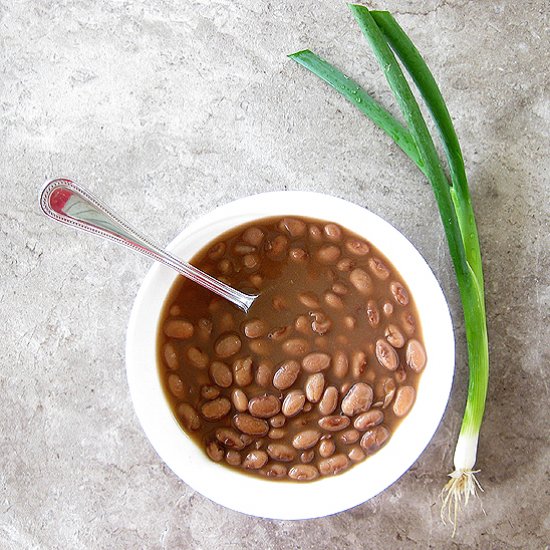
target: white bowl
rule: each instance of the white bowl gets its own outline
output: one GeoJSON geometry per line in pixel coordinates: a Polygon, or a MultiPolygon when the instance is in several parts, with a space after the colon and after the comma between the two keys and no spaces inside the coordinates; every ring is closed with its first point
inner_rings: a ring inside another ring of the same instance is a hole
{"type": "Polygon", "coordinates": [[[141,286],[130,317],[126,348],[128,381],[136,413],[148,438],[160,456],[174,473],[194,489],[215,502],[237,511],[256,516],[280,519],[304,519],[330,515],[358,505],[378,494],[398,479],[418,458],[434,434],[445,410],[452,382],[454,367],[454,341],[452,324],[446,300],[431,270],[419,253],[403,235],[382,219],[361,207],[337,198],[312,192],[274,192],[247,197],[220,207],[193,223],[172,241],[167,249],[188,260],[208,242],[226,230],[258,218],[283,215],[299,215],[333,221],[364,237],[388,257],[407,283],[414,298],[421,321],[428,362],[420,380],[416,402],[385,446],[371,457],[342,474],[308,483],[273,481],[247,475],[213,462],[184,432],[174,417],[163,393],[156,363],[156,340],[158,323],[163,303],[176,275],[173,271],[158,264],[153,265],[141,286]]]}

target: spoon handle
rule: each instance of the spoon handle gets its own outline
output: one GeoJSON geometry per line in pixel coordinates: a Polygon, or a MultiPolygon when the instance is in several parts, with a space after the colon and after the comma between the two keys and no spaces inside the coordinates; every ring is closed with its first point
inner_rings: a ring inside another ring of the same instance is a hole
{"type": "Polygon", "coordinates": [[[172,268],[188,278],[230,301],[246,312],[254,300],[255,296],[243,293],[221,282],[190,264],[177,258],[152,242],[149,238],[140,234],[82,187],[69,179],[56,179],[47,183],[42,189],[40,195],[40,206],[45,215],[56,221],[96,235],[103,238],[116,242],[172,268]]]}

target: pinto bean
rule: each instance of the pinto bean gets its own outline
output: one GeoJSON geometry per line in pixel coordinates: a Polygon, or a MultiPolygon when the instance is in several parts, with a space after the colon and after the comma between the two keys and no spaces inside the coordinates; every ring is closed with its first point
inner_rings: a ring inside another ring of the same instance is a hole
{"type": "Polygon", "coordinates": [[[178,415],[181,417],[183,424],[187,429],[195,431],[200,428],[201,424],[200,418],[198,414],[194,408],[190,404],[186,403],[180,403],[177,408],[178,415]]]}
{"type": "Polygon", "coordinates": [[[391,371],[395,371],[399,365],[399,359],[398,355],[396,351],[387,341],[382,339],[378,339],[376,343],[375,351],[377,360],[382,366],[391,371]]]}
{"type": "Polygon", "coordinates": [[[280,413],[272,417],[269,421],[270,425],[274,427],[275,428],[281,428],[286,423],[286,419],[284,415],[285,414],[280,413]]]}
{"type": "Polygon", "coordinates": [[[179,368],[179,362],[177,352],[175,347],[172,343],[168,342],[163,345],[163,355],[166,363],[169,368],[174,370],[179,368]]]}
{"type": "Polygon", "coordinates": [[[408,292],[404,286],[399,282],[392,282],[390,285],[390,290],[392,294],[395,301],[399,304],[403,306],[408,305],[409,301],[409,297],[408,292]]]}
{"type": "Polygon", "coordinates": [[[321,400],[319,403],[319,412],[324,416],[332,414],[336,408],[338,402],[339,392],[335,386],[330,386],[325,389],[321,400]]]}
{"type": "Polygon", "coordinates": [[[240,389],[237,388],[232,391],[231,397],[233,405],[238,412],[245,412],[248,408],[248,399],[245,393],[240,389]]]}
{"type": "Polygon", "coordinates": [[[347,430],[343,432],[339,435],[339,439],[342,444],[347,445],[355,443],[360,439],[361,435],[358,430],[352,428],[347,430]]]}
{"type": "Polygon", "coordinates": [[[294,324],[297,331],[303,334],[309,335],[310,333],[310,327],[308,317],[304,315],[299,315],[296,319],[294,324]]]}
{"type": "Polygon", "coordinates": [[[416,329],[416,321],[412,313],[408,311],[404,311],[401,315],[402,325],[405,331],[408,336],[412,336],[416,329]]]}
{"type": "Polygon", "coordinates": [[[219,361],[213,361],[210,366],[209,371],[210,376],[213,382],[220,387],[227,388],[231,386],[233,378],[230,368],[224,363],[219,361]]]}
{"type": "Polygon", "coordinates": [[[317,373],[309,376],[306,382],[305,387],[305,391],[307,399],[312,403],[317,403],[321,399],[323,392],[325,381],[323,373],[317,373]]]}
{"type": "Polygon", "coordinates": [[[271,428],[268,433],[268,437],[271,439],[275,439],[275,440],[284,438],[286,436],[286,432],[284,429],[278,428],[271,428]]]}
{"type": "Polygon", "coordinates": [[[302,390],[293,390],[288,393],[284,399],[282,406],[282,413],[287,417],[292,417],[298,414],[303,408],[306,400],[306,396],[302,390]]]}
{"type": "Polygon", "coordinates": [[[367,303],[367,308],[366,312],[368,321],[371,327],[375,328],[378,326],[380,319],[380,315],[378,307],[374,300],[369,300],[367,303]]]}
{"type": "Polygon", "coordinates": [[[373,390],[368,384],[360,382],[353,385],[342,401],[341,408],[343,413],[348,416],[354,416],[360,413],[365,412],[370,408],[373,398],[373,390]]]}
{"type": "Polygon", "coordinates": [[[224,456],[224,451],[216,440],[211,440],[206,445],[206,452],[210,459],[216,462],[218,462],[222,460],[224,456]]]}
{"type": "Polygon", "coordinates": [[[263,277],[257,274],[252,274],[249,278],[250,281],[256,289],[260,289],[262,287],[263,281],[263,277]]]}
{"type": "Polygon", "coordinates": [[[268,460],[268,456],[266,452],[262,450],[253,450],[248,453],[242,463],[242,467],[246,469],[257,470],[261,468],[266,464],[268,460]]]}
{"type": "Polygon", "coordinates": [[[332,321],[323,313],[318,311],[310,312],[310,316],[314,319],[311,325],[313,332],[322,335],[326,334],[330,329],[332,325],[332,321]]]}
{"type": "Polygon", "coordinates": [[[365,458],[365,454],[360,447],[361,446],[354,446],[348,453],[348,455],[349,459],[353,462],[359,462],[365,458]]]}
{"type": "Polygon", "coordinates": [[[308,463],[312,462],[315,456],[315,453],[313,449],[309,449],[301,453],[300,458],[301,462],[304,463],[308,463]]]}
{"type": "Polygon", "coordinates": [[[244,292],[255,293],[264,289],[271,295],[248,317],[218,298],[207,298],[203,310],[192,311],[195,298],[186,285],[175,300],[160,328],[166,332],[169,321],[175,323],[176,336],[166,335],[160,349],[167,391],[176,391],[174,410],[182,427],[202,440],[209,458],[264,476],[303,480],[333,475],[360,461],[386,443],[394,423],[414,405],[413,371],[421,371],[426,362],[413,297],[391,265],[362,238],[353,236],[338,225],[326,222],[314,224],[289,216],[282,222],[256,224],[223,237],[224,243],[214,250],[214,259],[204,253],[196,266],[244,292]],[[276,278],[284,277],[286,283],[278,288],[276,278]],[[168,375],[174,374],[171,390],[168,375]]]}
{"type": "Polygon", "coordinates": [[[209,249],[208,253],[208,257],[212,260],[217,260],[221,258],[225,253],[226,249],[226,243],[222,241],[215,244],[209,249]]]}
{"type": "Polygon", "coordinates": [[[285,444],[279,443],[270,443],[267,447],[267,452],[270,458],[282,462],[290,462],[294,460],[296,456],[296,451],[291,447],[285,444]]]}
{"type": "Polygon", "coordinates": [[[301,368],[299,363],[294,360],[287,360],[280,364],[273,378],[273,386],[280,390],[284,390],[292,386],[300,373],[301,368]]]}
{"type": "Polygon", "coordinates": [[[334,353],[333,358],[333,367],[332,371],[335,377],[339,378],[343,378],[347,375],[349,368],[349,362],[346,354],[343,351],[339,350],[334,353]]]}
{"type": "Polygon", "coordinates": [[[414,387],[410,386],[402,386],[398,388],[394,403],[393,404],[393,410],[394,414],[398,417],[402,417],[406,415],[410,410],[415,400],[416,394],[414,387]]]}
{"type": "Polygon", "coordinates": [[[256,247],[250,245],[242,242],[237,242],[233,247],[233,252],[238,255],[244,256],[245,255],[250,254],[256,251],[256,247]]]}
{"type": "Polygon", "coordinates": [[[371,271],[378,279],[384,280],[388,278],[390,274],[390,270],[382,260],[375,257],[369,259],[368,265],[371,271]]]}
{"type": "Polygon", "coordinates": [[[260,264],[260,258],[258,254],[252,253],[254,254],[246,254],[243,258],[243,264],[245,268],[250,269],[256,269],[260,264]]]}
{"type": "Polygon", "coordinates": [[[348,258],[343,258],[337,262],[336,267],[339,271],[344,272],[349,272],[355,267],[355,263],[352,259],[348,258]]]}
{"type": "Polygon", "coordinates": [[[324,459],[319,462],[319,470],[322,475],[335,475],[347,468],[349,465],[349,461],[348,457],[344,454],[336,454],[328,458],[324,459]]]}
{"type": "Polygon", "coordinates": [[[195,368],[204,369],[208,366],[209,358],[207,354],[203,352],[198,348],[193,346],[188,349],[186,354],[190,364],[195,368]]]}
{"type": "Polygon", "coordinates": [[[401,364],[395,372],[394,376],[395,380],[398,384],[402,384],[406,379],[407,378],[407,374],[405,368],[401,364]]]}
{"type": "Polygon", "coordinates": [[[279,327],[272,330],[268,333],[268,339],[271,339],[275,341],[279,341],[283,340],[292,332],[292,328],[289,326],[281,326],[283,327],[279,327]]]}
{"type": "Polygon", "coordinates": [[[300,338],[293,338],[284,342],[282,346],[283,351],[288,355],[292,356],[297,357],[301,356],[307,353],[310,349],[310,345],[308,341],[304,339],[300,338]]]}
{"type": "Polygon", "coordinates": [[[271,385],[272,378],[272,374],[271,365],[270,361],[262,360],[262,362],[258,365],[255,376],[256,383],[260,386],[266,388],[271,385]]]}
{"type": "Polygon", "coordinates": [[[308,229],[309,238],[314,242],[320,242],[322,239],[322,233],[319,227],[315,225],[310,225],[308,229]]]}
{"type": "Polygon", "coordinates": [[[268,434],[269,426],[265,420],[257,418],[245,413],[239,413],[234,415],[233,422],[237,429],[238,429],[245,434],[253,436],[258,436],[262,437],[268,434]]]}
{"type": "Polygon", "coordinates": [[[271,463],[266,466],[261,472],[267,477],[271,479],[282,478],[287,476],[287,468],[283,464],[275,463],[271,463]]]}
{"type": "Polygon", "coordinates": [[[327,264],[331,264],[337,261],[341,254],[341,251],[339,247],[334,245],[329,245],[321,247],[317,250],[316,256],[317,260],[321,263],[327,264]]]}
{"type": "Polygon", "coordinates": [[[259,247],[264,237],[264,232],[260,228],[256,227],[249,227],[243,232],[242,239],[244,242],[255,247],[259,247]]]}
{"type": "Polygon", "coordinates": [[[306,231],[306,225],[303,221],[293,218],[287,217],[280,221],[279,227],[281,231],[285,231],[292,237],[296,237],[303,236],[306,231]]]}
{"type": "MultiPolygon", "coordinates": [[[[218,324],[218,330],[221,332],[225,332],[232,331],[235,327],[235,320],[233,316],[230,312],[225,312],[219,317],[218,324]]],[[[227,281],[225,282],[228,284],[231,282],[227,281]]]]}
{"type": "Polygon", "coordinates": [[[326,369],[330,366],[331,360],[331,356],[325,353],[315,352],[307,355],[303,358],[302,362],[302,366],[305,372],[310,373],[316,373],[322,371],[326,369]]]}
{"type": "Polygon", "coordinates": [[[333,432],[342,430],[348,427],[350,423],[350,419],[346,416],[332,415],[321,418],[318,422],[319,426],[323,429],[327,431],[333,432]]]}
{"type": "Polygon", "coordinates": [[[172,394],[176,397],[180,398],[184,396],[185,392],[185,387],[183,382],[180,377],[176,374],[170,374],[167,380],[169,389],[172,394]]]}
{"type": "Polygon", "coordinates": [[[164,326],[164,331],[165,335],[171,338],[182,339],[188,339],[192,337],[194,333],[194,328],[193,324],[185,320],[179,319],[171,319],[166,322],[164,326]]]}
{"type": "Polygon", "coordinates": [[[333,292],[341,296],[348,294],[349,290],[347,286],[344,283],[340,282],[335,282],[331,287],[333,292]]]}
{"type": "Polygon", "coordinates": [[[298,299],[302,304],[309,308],[319,308],[320,306],[319,301],[316,295],[313,292],[307,291],[299,294],[298,299]]]}
{"type": "Polygon", "coordinates": [[[288,305],[284,297],[280,295],[277,295],[272,298],[272,307],[277,311],[283,311],[287,309],[288,309],[288,305]]]}
{"type": "Polygon", "coordinates": [[[169,314],[172,316],[177,316],[181,315],[182,311],[181,307],[180,306],[176,304],[177,305],[172,305],[169,310],[169,314]]]}
{"type": "Polygon", "coordinates": [[[297,262],[305,262],[308,258],[309,256],[307,252],[303,249],[299,247],[292,247],[289,251],[289,257],[292,261],[297,262]]]}
{"type": "Polygon", "coordinates": [[[324,300],[326,304],[330,307],[334,309],[341,309],[345,306],[342,300],[338,295],[333,292],[326,292],[324,295],[324,300]]]}
{"type": "Polygon", "coordinates": [[[237,353],[241,348],[242,343],[239,337],[236,333],[223,334],[223,335],[219,337],[215,344],[214,349],[217,355],[222,358],[226,358],[231,356],[237,353]]]}
{"type": "Polygon", "coordinates": [[[215,421],[219,420],[228,414],[231,408],[231,404],[229,400],[225,397],[221,397],[205,403],[201,406],[201,413],[204,418],[209,421],[215,421]]]}
{"type": "Polygon", "coordinates": [[[396,391],[396,384],[393,378],[387,378],[383,384],[384,398],[382,408],[387,408],[391,403],[395,395],[396,391]]]}
{"type": "Polygon", "coordinates": [[[367,361],[366,354],[362,351],[357,351],[352,354],[351,361],[351,370],[352,374],[355,379],[359,379],[364,372],[367,366],[367,361]]]}
{"type": "Polygon", "coordinates": [[[405,337],[397,326],[393,324],[389,324],[384,333],[386,339],[391,346],[395,348],[400,348],[404,346],[405,342],[405,337]]]}
{"type": "Polygon", "coordinates": [[[244,358],[238,359],[233,363],[233,373],[234,379],[237,385],[243,387],[251,384],[253,380],[252,361],[251,357],[244,358]]]}
{"type": "Polygon", "coordinates": [[[275,258],[280,256],[286,251],[288,244],[288,239],[282,235],[277,235],[272,241],[270,240],[266,241],[264,247],[268,256],[271,258],[275,258]]]}
{"type": "Polygon", "coordinates": [[[217,314],[221,309],[224,302],[224,299],[218,296],[214,296],[210,301],[208,307],[208,309],[209,313],[213,314],[217,314]]]}
{"type": "Polygon", "coordinates": [[[261,337],[266,335],[268,331],[267,325],[264,320],[259,319],[255,318],[248,321],[244,324],[244,333],[247,337],[252,339],[261,337]]]}
{"type": "Polygon", "coordinates": [[[357,256],[365,256],[370,251],[370,247],[366,242],[355,238],[351,238],[346,240],[345,245],[346,250],[351,254],[357,256]]]}
{"type": "Polygon", "coordinates": [[[334,442],[330,439],[325,439],[320,442],[319,447],[319,453],[321,457],[326,458],[327,458],[333,455],[335,451],[336,447],[334,442]]]}
{"type": "Polygon", "coordinates": [[[255,339],[248,342],[249,350],[256,355],[265,357],[271,355],[272,347],[270,341],[266,339],[255,339]]]}
{"type": "Polygon", "coordinates": [[[317,430],[313,429],[308,429],[301,432],[294,436],[292,443],[293,447],[297,449],[302,450],[308,449],[314,447],[318,442],[321,436],[321,432],[317,430]]]}
{"type": "Polygon", "coordinates": [[[315,479],[319,476],[319,472],[316,467],[308,464],[299,464],[292,467],[288,472],[288,476],[292,479],[299,481],[311,481],[315,479]]]}
{"type": "Polygon", "coordinates": [[[360,294],[366,295],[372,293],[373,287],[372,279],[367,273],[367,272],[360,268],[356,268],[351,271],[350,276],[350,282],[360,294]]]}
{"type": "Polygon", "coordinates": [[[240,453],[237,451],[231,449],[226,452],[225,457],[226,462],[230,465],[235,466],[239,466],[241,463],[242,459],[240,453]]]}
{"type": "Polygon", "coordinates": [[[385,444],[391,434],[385,426],[381,425],[373,428],[365,432],[362,437],[360,444],[363,450],[368,454],[372,454],[381,448],[385,444]]]}
{"type": "Polygon", "coordinates": [[[228,275],[229,274],[233,271],[233,267],[231,262],[227,259],[225,258],[221,260],[220,260],[217,265],[218,271],[224,275],[228,275]]]}
{"type": "Polygon", "coordinates": [[[197,323],[197,327],[198,335],[201,339],[206,340],[210,337],[213,328],[213,324],[211,320],[206,318],[200,318],[197,323]]]}
{"type": "Polygon", "coordinates": [[[340,388],[340,392],[342,395],[346,395],[350,389],[352,385],[353,385],[351,381],[347,381],[343,383],[340,388]]]}
{"type": "Polygon", "coordinates": [[[281,410],[281,405],[278,399],[273,395],[260,395],[252,398],[248,404],[248,409],[251,415],[258,418],[270,418],[277,414],[281,410]]]}
{"type": "Polygon", "coordinates": [[[209,385],[204,385],[201,389],[201,396],[207,400],[211,400],[215,399],[220,396],[220,391],[218,387],[209,385]]]}
{"type": "Polygon", "coordinates": [[[416,339],[412,339],[407,343],[406,350],[406,363],[412,370],[416,372],[420,372],[424,369],[427,360],[426,355],[424,348],[420,342],[416,339]]]}
{"type": "Polygon", "coordinates": [[[341,228],[337,225],[333,223],[327,223],[323,228],[323,233],[326,239],[332,242],[339,242],[342,237],[342,232],[341,228]]]}
{"type": "Polygon", "coordinates": [[[225,447],[231,449],[240,450],[245,447],[245,443],[238,432],[231,428],[223,427],[225,428],[218,428],[215,433],[216,439],[225,447]]]}

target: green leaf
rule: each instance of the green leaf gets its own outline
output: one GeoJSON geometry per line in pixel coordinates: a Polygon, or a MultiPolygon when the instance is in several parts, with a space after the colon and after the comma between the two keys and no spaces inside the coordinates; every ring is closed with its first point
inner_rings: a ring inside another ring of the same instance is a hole
{"type": "Polygon", "coordinates": [[[431,72],[422,56],[411,40],[390,13],[386,11],[370,11],[372,17],[382,32],[388,43],[398,56],[411,76],[422,96],[431,114],[443,144],[449,167],[454,190],[451,195],[456,209],[460,225],[468,262],[471,265],[483,292],[483,276],[477,228],[471,202],[463,158],[461,149],[452,120],[440,90],[431,72]]]}
{"type": "Polygon", "coordinates": [[[361,5],[351,4],[350,8],[364,35],[369,43],[378,62],[398,103],[425,166],[425,173],[431,184],[436,198],[447,239],[452,260],[459,278],[468,277],[470,273],[467,262],[458,220],[451,196],[450,188],[432,139],[419,107],[399,64],[379,28],[366,7],[361,5]]]}
{"type": "Polygon", "coordinates": [[[309,70],[330,85],[368,117],[381,129],[389,135],[394,141],[417,166],[424,173],[424,165],[419,156],[418,151],[409,131],[384,108],[365,91],[360,85],[310,50],[303,50],[287,56],[309,70]]]}

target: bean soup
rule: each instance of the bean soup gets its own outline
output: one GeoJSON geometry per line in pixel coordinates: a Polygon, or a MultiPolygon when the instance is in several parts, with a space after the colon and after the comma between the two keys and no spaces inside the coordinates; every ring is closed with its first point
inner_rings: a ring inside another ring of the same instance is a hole
{"type": "Polygon", "coordinates": [[[388,259],[366,240],[331,222],[295,217],[261,219],[233,229],[218,237],[192,259],[193,264],[220,280],[244,292],[260,294],[247,315],[223,298],[180,276],[168,295],[159,324],[158,343],[159,370],[166,396],[179,423],[212,460],[249,473],[276,480],[310,481],[342,472],[381,449],[414,404],[419,377],[427,362],[417,310],[407,286],[388,259]]]}

